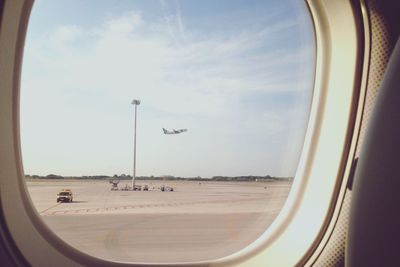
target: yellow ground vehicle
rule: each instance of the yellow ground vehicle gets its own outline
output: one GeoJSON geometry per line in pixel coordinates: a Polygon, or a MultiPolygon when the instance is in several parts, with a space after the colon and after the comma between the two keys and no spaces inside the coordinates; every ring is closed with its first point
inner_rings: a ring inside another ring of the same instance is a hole
{"type": "Polygon", "coordinates": [[[69,189],[61,189],[57,195],[57,202],[72,202],[73,200],[73,194],[71,190],[69,189]]]}

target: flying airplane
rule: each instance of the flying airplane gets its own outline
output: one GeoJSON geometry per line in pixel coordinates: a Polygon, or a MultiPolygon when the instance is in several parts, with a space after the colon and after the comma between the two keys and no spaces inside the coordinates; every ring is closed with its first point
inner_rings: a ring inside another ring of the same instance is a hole
{"type": "Polygon", "coordinates": [[[166,135],[173,134],[179,134],[183,132],[185,132],[188,130],[186,129],[177,129],[179,130],[172,129],[172,131],[168,131],[167,129],[163,128],[163,130],[164,134],[168,134],[166,135]]]}
{"type": "MultiPolygon", "coordinates": [[[[400,134],[399,116],[400,112],[400,42],[397,42],[400,31],[400,11],[398,0],[307,0],[309,11],[315,31],[316,48],[315,53],[315,84],[310,117],[302,154],[290,195],[280,215],[255,243],[251,243],[243,250],[220,259],[198,262],[190,262],[172,266],[348,266],[400,266],[399,248],[400,226],[399,206],[400,200],[400,166],[399,162],[400,134]]],[[[113,262],[92,256],[77,250],[50,231],[43,219],[68,219],[61,216],[41,217],[33,208],[25,187],[21,151],[24,145],[20,141],[19,113],[20,77],[25,37],[33,0],[1,0],[0,5],[0,228],[0,257],[2,266],[132,266],[125,262],[113,262]]],[[[235,227],[227,221],[226,227],[231,228],[234,235],[235,227]]],[[[117,241],[118,235],[113,235],[110,246],[117,241]]],[[[291,60],[290,55],[283,60],[291,60]]]]}

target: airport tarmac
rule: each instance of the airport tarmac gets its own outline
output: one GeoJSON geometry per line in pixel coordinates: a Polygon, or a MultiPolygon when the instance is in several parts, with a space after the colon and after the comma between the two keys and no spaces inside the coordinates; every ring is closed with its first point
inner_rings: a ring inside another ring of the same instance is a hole
{"type": "MultiPolygon", "coordinates": [[[[206,182],[184,181],[154,181],[150,182],[138,181],[138,185],[149,184],[150,191],[110,191],[111,185],[106,181],[82,180],[29,180],[27,183],[32,202],[43,220],[57,235],[71,245],[88,254],[108,260],[134,262],[182,262],[205,261],[227,256],[247,246],[261,235],[277,215],[285,201],[291,186],[290,182],[206,182]],[[62,188],[71,188],[75,200],[71,203],[56,203],[56,194],[62,188]],[[158,189],[163,185],[174,187],[174,192],[163,192],[158,189]]],[[[124,187],[125,182],[121,181],[119,188],[124,187]]]]}

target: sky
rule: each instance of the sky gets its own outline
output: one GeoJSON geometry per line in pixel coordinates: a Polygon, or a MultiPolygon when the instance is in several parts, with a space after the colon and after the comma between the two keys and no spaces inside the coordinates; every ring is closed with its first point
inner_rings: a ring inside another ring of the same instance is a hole
{"type": "Polygon", "coordinates": [[[170,175],[182,177],[243,176],[248,175],[294,177],[301,151],[311,102],[315,53],[314,35],[308,10],[302,1],[207,0],[203,1],[185,0],[36,0],[31,15],[25,46],[21,85],[21,144],[25,174],[38,175],[57,174],[67,176],[133,174],[133,156],[134,109],[130,102],[134,99],[141,99],[137,112],[137,141],[136,176],[155,176],[170,175]],[[161,128],[174,129],[188,128],[187,132],[175,135],[164,135],[161,128]]]}

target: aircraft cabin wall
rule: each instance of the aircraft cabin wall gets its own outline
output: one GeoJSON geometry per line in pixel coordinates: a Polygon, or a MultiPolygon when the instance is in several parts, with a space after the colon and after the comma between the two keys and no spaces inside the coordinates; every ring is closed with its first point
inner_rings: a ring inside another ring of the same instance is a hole
{"type": "MultiPolygon", "coordinates": [[[[362,109],[362,117],[356,151],[355,158],[359,157],[365,134],[374,105],[386,68],[388,62],[399,35],[400,25],[399,16],[395,13],[399,10],[398,5],[400,4],[394,1],[365,0],[365,6],[369,25],[364,25],[366,35],[365,39],[369,40],[368,45],[370,46],[369,51],[365,51],[370,60],[367,69],[366,89],[362,109]]],[[[315,266],[345,266],[345,252],[348,229],[352,193],[351,189],[346,189],[345,198],[340,202],[339,200],[337,205],[340,210],[336,223],[328,241],[320,254],[312,265],[315,266]]]]}

